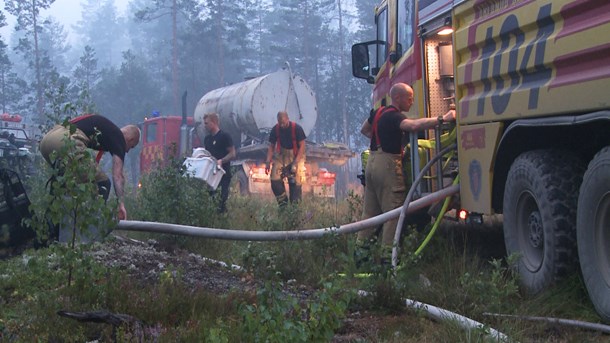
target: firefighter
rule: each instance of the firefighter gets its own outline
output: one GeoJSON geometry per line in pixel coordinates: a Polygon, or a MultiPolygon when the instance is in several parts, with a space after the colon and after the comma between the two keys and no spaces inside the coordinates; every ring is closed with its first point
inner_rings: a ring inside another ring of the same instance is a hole
{"type": "MultiPolygon", "coordinates": [[[[444,115],[433,118],[425,118],[409,119],[402,112],[408,112],[414,101],[412,88],[404,83],[396,83],[390,90],[391,105],[386,107],[382,110],[370,114],[369,119],[362,124],[361,132],[371,140],[371,151],[367,163],[365,173],[365,185],[363,219],[370,218],[402,206],[405,199],[407,190],[403,177],[403,171],[401,153],[403,132],[416,132],[436,127],[444,122],[455,121],[455,111],[451,110],[444,115]]],[[[382,235],[382,245],[391,250],[398,220],[397,217],[383,224],[382,235]]],[[[358,239],[361,244],[370,241],[375,233],[375,228],[358,232],[358,239]]]]}
{"type": "MultiPolygon", "coordinates": [[[[204,147],[217,161],[217,166],[225,171],[225,173],[222,177],[219,184],[221,191],[221,196],[218,209],[218,213],[222,213],[226,212],[226,202],[228,198],[231,179],[232,176],[230,166],[230,161],[234,159],[236,155],[235,148],[231,136],[226,132],[221,130],[219,124],[219,116],[215,113],[209,113],[204,115],[203,123],[206,131],[208,133],[204,138],[204,147]]],[[[209,192],[214,195],[215,191],[209,192]]]]}
{"type": "Polygon", "coordinates": [[[119,209],[118,218],[123,221],[128,217],[124,204],[124,186],[125,180],[123,172],[124,158],[126,153],[138,144],[140,137],[140,129],[134,125],[129,125],[119,128],[107,118],[97,114],[87,114],[73,119],[69,122],[76,127],[76,132],[70,136],[70,128],[62,125],[55,125],[41,140],[39,150],[47,162],[54,167],[60,167],[58,162],[50,159],[52,152],[60,150],[64,144],[64,140],[68,137],[74,142],[79,152],[78,158],[88,155],[86,149],[99,150],[95,163],[92,159],[90,167],[96,169],[95,181],[98,186],[99,193],[107,199],[109,194],[111,183],[108,177],[101,169],[98,163],[104,152],[110,152],[112,156],[112,176],[115,193],[119,201],[119,209]]]}
{"type": "Polygon", "coordinates": [[[280,207],[285,207],[290,199],[290,203],[297,203],[301,200],[302,192],[302,185],[304,181],[305,173],[305,133],[300,125],[290,121],[287,112],[281,110],[277,115],[277,119],[278,123],[272,128],[269,138],[269,145],[266,160],[266,166],[265,173],[270,174],[271,186],[272,190],[280,207]],[[289,191],[289,199],[286,193],[284,179],[288,179],[289,191]]]}

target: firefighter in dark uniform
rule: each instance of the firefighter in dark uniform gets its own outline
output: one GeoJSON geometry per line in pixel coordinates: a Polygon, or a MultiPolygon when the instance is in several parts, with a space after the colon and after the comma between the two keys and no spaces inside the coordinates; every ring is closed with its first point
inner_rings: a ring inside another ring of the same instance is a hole
{"type": "MultiPolygon", "coordinates": [[[[363,123],[361,131],[366,137],[371,138],[371,146],[372,150],[367,163],[365,173],[365,185],[363,219],[370,218],[402,206],[405,199],[407,190],[403,177],[403,171],[401,154],[402,148],[401,144],[403,132],[416,132],[432,128],[444,122],[455,121],[455,111],[451,110],[444,115],[433,118],[421,118],[411,119],[406,117],[404,113],[410,109],[414,101],[412,88],[404,83],[397,83],[390,88],[391,105],[376,113],[371,113],[369,118],[363,123]]],[[[382,242],[385,247],[391,249],[396,229],[398,217],[383,224],[382,242]]],[[[358,238],[361,242],[371,239],[375,233],[375,228],[358,232],[358,238]]]]}
{"type": "MultiPolygon", "coordinates": [[[[217,165],[223,169],[225,173],[220,181],[219,186],[221,189],[221,196],[218,211],[220,213],[226,212],[226,202],[228,198],[231,179],[232,175],[230,165],[230,161],[234,159],[236,155],[236,153],[232,138],[229,134],[219,128],[219,116],[215,113],[209,113],[204,115],[203,123],[207,134],[204,139],[204,147],[217,161],[217,165]]],[[[215,195],[214,191],[210,194],[215,195]]]]}
{"type": "Polygon", "coordinates": [[[60,150],[64,144],[64,140],[68,137],[75,143],[79,153],[75,158],[84,158],[88,157],[87,149],[93,149],[99,151],[96,160],[90,159],[90,167],[96,170],[95,181],[98,185],[99,193],[107,200],[111,185],[109,178],[101,169],[98,163],[104,152],[109,152],[112,156],[112,176],[115,193],[119,201],[119,210],[118,219],[123,220],[128,217],[124,204],[124,190],[125,178],[123,172],[125,154],[139,143],[140,131],[136,125],[129,125],[119,128],[107,118],[96,114],[88,114],[71,119],[70,123],[76,127],[76,131],[70,135],[70,128],[62,125],[56,125],[42,138],[39,148],[41,153],[47,162],[55,167],[59,167],[57,162],[51,159],[52,152],[60,150]]]}
{"type": "Polygon", "coordinates": [[[266,174],[270,173],[271,187],[280,207],[285,206],[288,202],[297,203],[301,200],[302,192],[302,185],[305,180],[305,141],[306,137],[302,127],[295,123],[290,121],[287,112],[281,110],[277,115],[278,124],[274,126],[270,133],[269,140],[269,144],[266,161],[266,174]],[[289,189],[289,199],[286,193],[284,182],[284,178],[288,179],[289,189]]]}

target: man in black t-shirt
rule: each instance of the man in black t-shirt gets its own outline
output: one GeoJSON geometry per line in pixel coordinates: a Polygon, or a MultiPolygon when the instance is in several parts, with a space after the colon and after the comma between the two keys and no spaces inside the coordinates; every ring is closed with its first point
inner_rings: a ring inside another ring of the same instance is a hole
{"type": "Polygon", "coordinates": [[[281,110],[277,115],[278,124],[273,127],[270,133],[269,140],[269,144],[266,161],[266,174],[271,173],[270,178],[272,190],[281,208],[286,205],[288,200],[283,179],[286,178],[289,184],[290,202],[297,203],[301,200],[302,190],[305,174],[305,134],[303,129],[300,125],[290,121],[287,112],[281,110]]]}
{"type": "MultiPolygon", "coordinates": [[[[215,113],[204,114],[204,127],[208,134],[204,139],[204,147],[217,161],[218,167],[222,168],[225,172],[219,184],[221,191],[221,196],[218,211],[220,213],[226,212],[226,202],[228,198],[231,179],[232,175],[230,165],[230,161],[234,159],[236,155],[235,148],[231,136],[227,133],[221,130],[219,126],[219,116],[215,113]]],[[[215,194],[215,191],[211,191],[211,194],[215,194]]]]}
{"type": "MultiPolygon", "coordinates": [[[[443,122],[455,121],[455,111],[451,110],[442,116],[434,118],[425,118],[409,119],[402,112],[408,112],[414,101],[412,88],[404,83],[396,83],[390,90],[391,105],[379,112],[371,113],[368,119],[362,124],[361,133],[371,139],[371,153],[368,159],[365,172],[365,187],[363,219],[370,218],[402,206],[406,196],[406,189],[403,177],[403,171],[401,155],[403,132],[415,132],[433,128],[443,122]]],[[[396,218],[383,224],[382,241],[384,246],[390,248],[392,247],[398,219],[396,218]]],[[[376,230],[372,229],[360,231],[357,236],[360,241],[371,239],[376,230]]]]}
{"type": "Polygon", "coordinates": [[[96,114],[87,114],[70,120],[70,124],[76,126],[76,131],[70,135],[70,128],[62,125],[55,125],[41,140],[39,150],[47,162],[53,166],[59,168],[59,163],[51,159],[52,152],[59,151],[64,145],[67,136],[75,143],[78,152],[76,158],[81,158],[88,155],[86,150],[91,149],[99,151],[95,162],[91,160],[91,168],[96,169],[95,181],[98,185],[99,193],[107,199],[111,185],[109,178],[101,169],[98,163],[104,152],[109,152],[112,156],[112,176],[115,193],[119,201],[119,211],[118,218],[123,221],[127,216],[123,198],[125,178],[123,172],[124,159],[127,152],[138,144],[140,137],[140,129],[134,125],[129,125],[119,128],[107,118],[96,114]]]}

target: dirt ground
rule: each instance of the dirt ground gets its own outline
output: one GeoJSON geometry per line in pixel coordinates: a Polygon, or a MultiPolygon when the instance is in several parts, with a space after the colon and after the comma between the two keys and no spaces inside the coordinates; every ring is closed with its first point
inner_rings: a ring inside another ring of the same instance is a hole
{"type": "MultiPolygon", "coordinates": [[[[164,271],[179,270],[183,282],[218,295],[237,290],[244,293],[254,293],[261,283],[255,280],[238,266],[229,266],[223,262],[213,260],[179,249],[163,246],[155,240],[139,241],[119,235],[114,235],[116,239],[110,240],[102,244],[96,244],[91,255],[99,262],[109,267],[116,267],[125,271],[132,277],[141,281],[156,281],[164,271]]],[[[366,312],[349,313],[344,322],[344,326],[336,335],[332,342],[374,342],[376,337],[388,320],[397,321],[395,315],[384,318],[378,315],[366,312]]],[[[292,285],[286,292],[305,300],[311,294],[311,290],[303,286],[292,285]]]]}
{"type": "MultiPolygon", "coordinates": [[[[178,271],[182,281],[188,285],[206,290],[211,293],[221,295],[236,291],[246,294],[254,294],[262,284],[239,266],[228,266],[223,262],[215,261],[187,251],[163,245],[155,240],[139,241],[117,234],[112,239],[94,246],[90,253],[97,261],[107,266],[120,268],[139,281],[156,281],[164,273],[178,271]]],[[[407,310],[397,314],[385,314],[362,310],[353,310],[347,314],[342,326],[331,341],[335,343],[360,342],[408,342],[435,341],[444,336],[441,331],[442,326],[435,321],[407,310]]],[[[610,342],[610,334],[584,330],[570,327],[540,323],[531,325],[538,328],[531,332],[531,339],[521,340],[529,342],[610,342]]],[[[501,234],[485,231],[477,238],[487,242],[482,245],[490,248],[483,251],[477,249],[478,254],[493,256],[504,253],[501,234]],[[496,241],[499,244],[489,244],[496,241]]],[[[287,294],[306,300],[314,291],[301,285],[289,284],[285,290],[287,294]]],[[[18,255],[20,249],[16,249],[7,254],[11,256],[18,255]]],[[[445,337],[440,340],[447,342],[456,341],[445,337]]],[[[453,243],[460,244],[459,233],[453,243]]]]}
{"type": "Polygon", "coordinates": [[[222,262],[213,260],[179,249],[171,249],[161,246],[155,239],[144,242],[121,236],[113,236],[117,239],[108,241],[103,244],[96,244],[92,256],[99,262],[109,267],[116,267],[125,271],[132,277],[140,281],[157,280],[160,274],[167,271],[174,271],[179,270],[183,281],[186,285],[198,286],[214,294],[225,294],[229,291],[237,289],[246,292],[255,290],[257,285],[247,274],[239,272],[240,266],[229,266],[222,262]]]}
{"type": "MultiPolygon", "coordinates": [[[[180,275],[185,283],[202,288],[214,294],[227,294],[227,292],[236,290],[246,293],[253,293],[261,284],[238,266],[229,266],[222,262],[212,260],[183,250],[161,246],[158,242],[151,240],[144,242],[116,235],[116,239],[96,246],[92,253],[96,260],[108,266],[121,268],[134,278],[142,281],[155,280],[165,271],[181,270],[180,275]]],[[[383,314],[356,310],[347,314],[343,326],[331,341],[335,343],[360,342],[408,342],[429,341],[430,337],[438,337],[438,333],[434,334],[440,325],[431,319],[415,315],[409,311],[399,314],[383,314]],[[388,332],[396,337],[387,340],[388,332]],[[419,332],[409,333],[410,328],[419,332]],[[431,335],[420,331],[430,331],[431,335]]],[[[609,335],[562,326],[548,325],[541,331],[549,334],[545,338],[539,337],[540,331],[536,330],[536,336],[527,342],[610,342],[609,335]],[[575,336],[583,339],[574,340],[575,336]]],[[[312,290],[303,286],[291,285],[285,292],[304,300],[311,294],[312,290]]],[[[494,248],[494,254],[499,252],[494,248]]],[[[491,237],[485,237],[488,241],[491,237]]]]}

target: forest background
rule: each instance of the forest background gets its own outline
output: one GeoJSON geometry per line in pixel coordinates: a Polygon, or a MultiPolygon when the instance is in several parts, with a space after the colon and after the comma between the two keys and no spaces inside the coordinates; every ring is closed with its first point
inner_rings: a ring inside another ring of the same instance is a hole
{"type": "MultiPolygon", "coordinates": [[[[48,126],[63,104],[73,104],[77,113],[96,112],[108,117],[118,125],[141,122],[154,111],[169,115],[181,113],[181,95],[187,91],[187,114],[191,115],[199,99],[208,91],[278,70],[286,62],[310,84],[316,94],[318,109],[317,124],[307,139],[316,142],[344,142],[357,154],[368,145],[358,129],[370,110],[370,85],[351,76],[350,47],[355,42],[374,39],[373,10],[377,0],[129,0],[124,11],[119,11],[114,0],[81,0],[80,5],[80,20],[66,28],[60,19],[47,14],[56,4],[56,0],[39,0],[31,3],[18,0],[4,0],[0,13],[0,32],[9,32],[0,36],[0,104],[2,113],[20,114],[27,125],[48,126]]],[[[360,168],[359,159],[353,158],[339,174],[339,193],[356,180],[355,176],[360,168]]],[[[128,178],[135,186],[138,177],[138,151],[127,156],[128,178]]]]}

